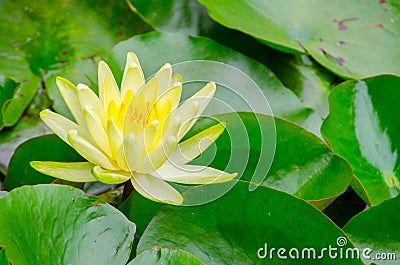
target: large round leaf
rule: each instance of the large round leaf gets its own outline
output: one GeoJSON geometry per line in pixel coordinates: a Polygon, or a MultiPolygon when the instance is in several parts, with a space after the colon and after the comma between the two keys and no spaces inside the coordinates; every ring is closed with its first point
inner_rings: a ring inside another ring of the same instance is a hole
{"type": "Polygon", "coordinates": [[[360,81],[348,81],[335,88],[330,97],[331,113],[325,121],[322,128],[322,133],[330,143],[334,152],[345,158],[350,163],[356,178],[353,186],[366,202],[373,205],[378,204],[384,200],[397,196],[400,192],[400,172],[399,161],[400,140],[398,136],[400,129],[400,121],[394,114],[400,111],[400,78],[393,76],[380,76],[360,81]]]}
{"type": "Polygon", "coordinates": [[[171,250],[172,249],[153,248],[155,249],[145,251],[139,255],[127,265],[160,265],[169,264],[173,265],[173,264],[196,265],[202,265],[203,263],[195,257],[189,253],[185,251],[177,249],[171,250]]]}
{"type": "MultiPolygon", "coordinates": [[[[216,154],[210,166],[230,172],[242,172],[241,181],[254,182],[254,175],[262,174],[264,180],[261,185],[284,191],[311,202],[319,207],[324,208],[335,198],[346,190],[352,179],[352,171],[345,161],[332,153],[324,143],[314,135],[294,124],[280,119],[264,115],[248,113],[228,113],[214,116],[210,119],[204,119],[200,121],[193,127],[192,132],[204,130],[214,124],[216,120],[226,123],[226,131],[216,140],[216,154]],[[267,164],[272,157],[268,157],[270,145],[274,143],[272,140],[275,133],[271,131],[273,122],[276,126],[276,146],[271,167],[268,173],[267,167],[261,172],[262,164],[267,164]],[[245,160],[248,152],[247,164],[240,161],[231,161],[233,157],[230,153],[240,153],[240,160],[245,160]],[[246,138],[250,144],[246,144],[246,138]],[[244,164],[246,169],[241,168],[244,164]]],[[[202,157],[209,158],[215,150],[211,149],[206,151],[198,158],[200,162],[202,157]]]]}
{"type": "Polygon", "coordinates": [[[123,1],[95,1],[91,0],[59,2],[46,0],[34,1],[22,0],[24,1],[3,1],[0,5],[0,29],[2,33],[0,39],[0,47],[2,51],[0,58],[2,62],[0,66],[0,73],[22,83],[17,95],[9,105],[5,114],[6,124],[8,126],[15,124],[21,114],[35,94],[41,80],[45,82],[46,87],[51,98],[56,100],[55,105],[56,109],[66,113],[67,111],[51,77],[47,83],[48,78],[58,74],[63,75],[68,68],[69,75],[73,73],[81,81],[87,80],[87,73],[88,65],[95,66],[93,62],[94,58],[103,55],[117,42],[138,33],[146,32],[149,28],[134,13],[130,12],[128,5],[123,1]]]}
{"type": "Polygon", "coordinates": [[[330,90],[331,84],[335,77],[330,72],[314,62],[309,56],[303,55],[291,55],[285,54],[268,47],[251,37],[241,32],[226,28],[215,22],[208,16],[206,8],[195,1],[191,0],[155,0],[150,2],[146,0],[129,0],[136,11],[158,30],[172,32],[181,32],[193,35],[206,36],[226,46],[236,50],[267,65],[277,76],[283,83],[287,87],[291,89],[300,99],[304,104],[313,108],[324,118],[328,113],[328,95],[330,90]]]}
{"type": "Polygon", "coordinates": [[[14,264],[22,265],[37,264],[119,264],[124,265],[129,257],[130,247],[135,231],[135,225],[113,207],[94,197],[84,195],[80,190],[68,186],[52,185],[38,185],[36,186],[27,186],[13,190],[10,194],[0,199],[0,246],[6,249],[8,259],[14,264]]]}
{"type": "Polygon", "coordinates": [[[355,245],[360,249],[364,249],[368,248],[372,251],[366,254],[371,258],[362,256],[366,263],[373,262],[376,264],[394,264],[396,260],[400,260],[400,230],[397,228],[400,223],[400,196],[390,199],[359,214],[349,221],[343,229],[355,245]]]}
{"type": "Polygon", "coordinates": [[[55,180],[54,178],[37,171],[30,166],[30,161],[48,161],[71,162],[85,161],[78,153],[64,142],[56,135],[52,134],[33,138],[18,146],[10,162],[8,172],[4,186],[5,190],[11,190],[22,185],[32,184],[49,183],[55,180]]]}
{"type": "MultiPolygon", "coordinates": [[[[305,259],[293,258],[296,254],[289,251],[292,247],[298,249],[300,257],[304,248],[314,248],[316,256],[320,256],[321,248],[332,246],[337,247],[337,239],[346,235],[319,211],[309,204],[288,194],[264,187],[261,187],[253,192],[249,192],[247,183],[238,183],[230,192],[223,197],[209,204],[195,207],[184,207],[164,206],[149,224],[139,243],[138,249],[139,253],[154,246],[185,249],[206,264],[268,264],[272,263],[310,264],[313,255],[313,251],[305,253],[305,259]],[[270,253],[271,248],[285,248],[286,250],[283,254],[289,260],[280,260],[275,251],[272,261],[270,253]],[[265,253],[264,248],[267,248],[267,254],[264,258],[265,253]],[[307,259],[309,253],[311,257],[307,259]]],[[[343,260],[330,259],[327,255],[321,255],[318,264],[343,264],[343,260]]],[[[358,259],[346,260],[346,264],[363,264],[358,259]]],[[[342,248],[352,247],[351,242],[342,248]]]]}
{"type": "MultiPolygon", "coordinates": [[[[291,91],[284,87],[268,68],[261,64],[213,41],[205,38],[194,37],[173,33],[162,33],[154,32],[134,37],[115,46],[108,61],[113,70],[117,80],[121,80],[123,67],[126,59],[126,53],[132,51],[137,54],[142,65],[146,77],[152,75],[163,65],[168,62],[174,64],[196,60],[210,60],[228,64],[223,71],[216,71],[214,67],[207,68],[207,63],[197,68],[184,67],[189,64],[180,64],[172,67],[183,76],[183,81],[188,81],[198,80],[205,76],[209,77],[209,81],[220,82],[214,79],[222,79],[231,84],[235,85],[244,91],[248,87],[240,87],[243,81],[242,77],[247,75],[260,87],[262,92],[269,102],[274,114],[298,123],[318,134],[320,126],[321,119],[312,109],[305,107],[291,91]],[[235,71],[231,71],[233,67],[239,68],[235,71]]],[[[238,95],[219,85],[215,97],[228,104],[235,110],[249,110],[249,106],[243,103],[243,99],[252,98],[260,99],[258,106],[250,106],[250,108],[263,108],[269,113],[267,105],[257,93],[250,92],[238,95]]],[[[184,98],[194,90],[186,89],[184,84],[184,98]]],[[[202,85],[196,83],[194,89],[200,89],[202,85]]],[[[220,112],[228,112],[221,108],[220,112]]]]}
{"type": "Polygon", "coordinates": [[[287,51],[302,52],[308,53],[320,63],[337,74],[350,78],[361,78],[382,73],[389,73],[400,74],[399,68],[400,54],[399,46],[395,43],[400,42],[399,35],[395,33],[400,31],[400,8],[396,1],[359,0],[355,1],[344,1],[336,0],[327,2],[315,0],[292,0],[286,1],[272,0],[268,1],[258,0],[241,0],[237,1],[219,0],[198,0],[208,8],[210,16],[218,22],[228,27],[240,30],[264,41],[270,45],[287,51]]]}

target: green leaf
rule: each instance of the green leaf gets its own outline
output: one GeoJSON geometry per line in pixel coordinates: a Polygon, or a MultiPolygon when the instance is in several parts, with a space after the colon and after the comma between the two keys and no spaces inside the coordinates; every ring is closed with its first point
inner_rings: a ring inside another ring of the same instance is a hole
{"type": "Polygon", "coordinates": [[[33,169],[30,165],[30,161],[47,161],[70,162],[74,162],[85,161],[75,150],[70,147],[57,136],[53,134],[37,137],[29,140],[18,146],[10,162],[7,176],[3,187],[7,190],[11,190],[22,185],[45,183],[49,183],[55,180],[54,178],[43,174],[33,169]]]}
{"type": "Polygon", "coordinates": [[[237,29],[263,41],[272,47],[291,52],[309,53],[316,61],[332,71],[344,77],[357,79],[382,73],[400,74],[398,64],[400,53],[399,46],[394,44],[399,42],[399,34],[392,34],[399,31],[400,8],[396,1],[341,1],[337,0],[326,3],[325,1],[303,0],[277,1],[247,0],[232,1],[224,0],[199,0],[199,2],[206,6],[211,17],[219,23],[230,28],[237,29]]]}
{"type": "Polygon", "coordinates": [[[301,102],[315,110],[321,117],[326,117],[329,113],[329,108],[328,97],[330,92],[333,87],[333,84],[337,82],[337,77],[314,61],[310,56],[304,55],[294,55],[284,54],[277,51],[268,51],[263,53],[264,63],[273,71],[286,87],[290,88],[299,98],[301,102]]]}
{"type": "Polygon", "coordinates": [[[0,190],[0,198],[5,196],[9,193],[7,191],[0,190]]]}
{"type": "Polygon", "coordinates": [[[313,108],[324,118],[329,112],[328,103],[328,96],[332,83],[336,77],[316,63],[309,56],[303,55],[290,55],[281,53],[260,43],[256,40],[241,32],[235,31],[222,26],[211,19],[208,14],[206,8],[195,1],[189,0],[154,0],[150,2],[146,0],[129,0],[134,7],[134,11],[139,13],[143,17],[156,29],[160,31],[175,32],[180,32],[192,35],[205,36],[261,62],[269,67],[283,83],[287,87],[293,91],[300,99],[304,104],[313,108]]]}
{"type": "Polygon", "coordinates": [[[5,249],[0,249],[0,265],[9,265],[7,257],[5,251],[5,249]]]}
{"type": "MultiPolygon", "coordinates": [[[[253,192],[248,192],[248,184],[239,182],[231,191],[219,199],[206,205],[191,207],[164,206],[150,223],[140,241],[138,248],[139,253],[154,246],[184,249],[197,257],[206,264],[269,264],[270,262],[283,263],[285,260],[279,260],[275,251],[272,262],[269,253],[272,248],[287,248],[285,255],[289,258],[289,249],[294,248],[300,249],[300,256],[303,248],[314,248],[318,257],[321,249],[330,245],[335,247],[337,238],[343,237],[344,233],[319,211],[309,204],[288,194],[264,187],[261,187],[253,192]],[[257,254],[263,255],[265,244],[268,248],[268,256],[264,259],[260,259],[257,254]]],[[[320,262],[324,264],[343,264],[342,260],[331,259],[326,255],[320,262]]],[[[310,260],[304,259],[289,260],[298,264],[310,264],[310,260]]],[[[362,264],[358,259],[346,260],[347,264],[362,264]]],[[[351,243],[347,243],[346,247],[351,247],[351,243]]]]}
{"type": "Polygon", "coordinates": [[[44,123],[39,119],[38,115],[41,110],[51,105],[43,89],[40,89],[27,109],[24,115],[15,126],[2,130],[0,134],[0,171],[6,174],[11,157],[18,146],[25,141],[31,138],[48,133],[50,131],[44,123]]]}
{"type": "Polygon", "coordinates": [[[4,124],[3,114],[6,108],[14,94],[18,86],[18,83],[17,83],[13,80],[0,75],[0,130],[3,128],[4,124]]]}
{"type": "Polygon", "coordinates": [[[127,220],[125,216],[109,205],[94,197],[84,195],[82,191],[69,186],[53,185],[38,185],[36,186],[27,186],[13,190],[10,194],[0,199],[0,245],[6,249],[8,257],[13,264],[94,264],[125,264],[129,257],[130,247],[135,231],[135,225],[127,220]]]}
{"type": "Polygon", "coordinates": [[[374,260],[363,258],[364,262],[368,263],[372,261],[376,264],[394,264],[400,257],[400,232],[398,228],[400,221],[400,217],[398,213],[400,212],[400,196],[390,199],[359,214],[349,221],[343,229],[351,240],[359,249],[363,249],[367,248],[371,249],[371,253],[368,253],[373,259],[377,253],[388,255],[390,253],[395,253],[395,259],[379,260],[374,260]]]}
{"type": "Polygon", "coordinates": [[[20,97],[16,97],[15,108],[9,110],[10,121],[7,125],[15,123],[34,95],[42,79],[52,100],[55,100],[55,109],[64,114],[68,112],[52,79],[57,75],[70,74],[73,80],[77,79],[81,82],[87,80],[86,75],[93,73],[90,69],[87,73],[88,65],[92,66],[94,59],[100,57],[119,41],[123,40],[135,34],[146,32],[150,28],[138,16],[131,12],[125,1],[88,0],[84,1],[69,1],[62,3],[47,0],[33,1],[23,0],[25,1],[8,1],[0,4],[0,30],[2,34],[0,38],[1,59],[0,73],[22,83],[19,93],[20,97]]]}
{"type": "Polygon", "coordinates": [[[121,80],[123,67],[126,59],[126,53],[133,50],[138,56],[146,77],[156,72],[165,63],[177,64],[172,66],[174,71],[181,74],[184,82],[190,81],[191,84],[185,84],[183,91],[183,98],[186,98],[201,88],[203,84],[194,81],[214,81],[226,86],[218,86],[215,98],[220,99],[230,107],[218,105],[208,108],[212,114],[224,112],[237,111],[249,111],[249,107],[259,109],[261,113],[270,114],[268,106],[262,97],[266,97],[274,114],[298,123],[318,134],[321,122],[321,118],[311,109],[304,106],[295,95],[295,94],[283,86],[270,70],[261,64],[213,41],[205,38],[185,36],[181,34],[154,32],[134,37],[118,44],[113,49],[110,57],[107,61],[112,69],[117,81],[121,80]],[[194,60],[212,60],[230,65],[219,64],[223,69],[216,69],[215,64],[196,64],[178,64],[180,63],[194,60]],[[245,78],[246,74],[261,88],[262,94],[258,91],[251,90],[255,84],[245,78]],[[237,67],[240,71],[234,69],[230,66],[237,67]],[[235,94],[230,88],[239,93],[235,94]]]}
{"type": "Polygon", "coordinates": [[[398,177],[400,173],[399,162],[400,141],[398,135],[400,128],[400,121],[393,114],[399,112],[400,86],[400,78],[393,76],[379,76],[359,81],[345,82],[334,89],[330,97],[331,112],[321,128],[322,133],[330,143],[334,152],[345,158],[350,163],[355,175],[355,180],[352,186],[363,199],[369,204],[376,205],[387,199],[397,196],[400,192],[400,182],[398,177]]]}
{"type": "Polygon", "coordinates": [[[160,31],[179,32],[191,35],[206,35],[215,28],[218,24],[212,21],[209,17],[206,9],[195,1],[187,0],[156,0],[152,1],[140,0],[129,0],[133,11],[137,13],[156,29],[160,31]]]}
{"type": "Polygon", "coordinates": [[[18,121],[26,108],[32,100],[38,91],[39,87],[41,81],[39,77],[33,76],[27,81],[23,80],[21,84],[17,89],[12,99],[8,103],[3,113],[4,125],[8,127],[15,125],[18,121]]]}
{"type": "Polygon", "coordinates": [[[184,250],[176,249],[170,250],[172,249],[153,248],[153,249],[145,251],[139,255],[127,265],[153,265],[174,264],[197,265],[204,264],[200,260],[184,250]]]}
{"type": "MultiPolygon", "coordinates": [[[[137,228],[136,230],[135,237],[133,244],[132,252],[137,252],[136,251],[136,247],[139,242],[139,240],[147,226],[151,220],[156,214],[164,204],[153,201],[146,198],[139,194],[137,191],[133,190],[127,199],[120,205],[119,210],[127,216],[129,220],[135,223],[137,228]]],[[[131,254],[137,254],[133,253],[131,254]]]]}
{"type": "Polygon", "coordinates": [[[265,115],[248,113],[228,113],[214,116],[210,119],[203,119],[194,125],[192,132],[200,131],[215,124],[215,120],[226,123],[226,130],[216,141],[216,150],[207,150],[196,160],[201,164],[210,157],[214,157],[210,166],[229,172],[240,172],[241,176],[241,181],[254,182],[254,177],[266,177],[261,185],[284,191],[309,201],[319,208],[324,208],[335,198],[346,190],[352,179],[352,171],[345,161],[331,152],[328,148],[319,138],[300,127],[292,123],[265,115]],[[273,158],[272,165],[268,173],[268,167],[264,166],[273,158]],[[276,125],[276,150],[275,147],[275,134],[273,125],[276,125]]]}

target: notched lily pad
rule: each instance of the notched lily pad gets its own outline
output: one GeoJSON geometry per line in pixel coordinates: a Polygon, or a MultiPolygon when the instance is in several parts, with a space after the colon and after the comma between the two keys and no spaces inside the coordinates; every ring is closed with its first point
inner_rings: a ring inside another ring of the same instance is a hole
{"type": "Polygon", "coordinates": [[[273,47],[289,52],[310,54],[316,61],[340,76],[357,79],[384,73],[400,74],[398,63],[400,59],[399,41],[400,19],[400,7],[396,0],[380,1],[376,0],[366,1],[361,0],[347,1],[336,0],[332,1],[296,0],[283,1],[275,0],[268,1],[258,0],[241,0],[237,1],[219,0],[199,0],[199,2],[206,6],[211,17],[223,25],[246,33],[261,40],[273,47]]]}
{"type": "Polygon", "coordinates": [[[0,246],[6,249],[8,259],[14,264],[26,265],[47,263],[52,264],[105,264],[124,265],[128,259],[131,245],[135,231],[135,225],[113,207],[94,197],[84,195],[82,191],[69,186],[53,185],[37,185],[35,186],[25,186],[14,190],[0,199],[0,246]]]}
{"type": "MultiPolygon", "coordinates": [[[[289,249],[294,248],[300,249],[312,247],[316,250],[315,255],[319,256],[321,248],[330,246],[337,247],[337,238],[346,239],[344,233],[329,220],[326,216],[309,204],[288,194],[264,187],[261,187],[253,192],[249,192],[247,183],[238,182],[231,191],[219,199],[205,205],[193,207],[184,207],[164,206],[151,221],[140,240],[138,248],[138,254],[154,246],[184,249],[197,257],[206,264],[238,264],[267,264],[276,263],[311,264],[311,259],[297,259],[295,252],[289,257],[289,249]],[[275,251],[271,258],[269,249],[273,248],[277,249],[281,247],[288,250],[283,254],[287,256],[287,260],[278,259],[275,251]]],[[[322,264],[343,264],[343,260],[330,258],[323,255],[317,260],[322,264]]],[[[345,264],[363,264],[359,259],[348,259],[345,264]]],[[[345,248],[354,247],[349,241],[345,248]]]]}

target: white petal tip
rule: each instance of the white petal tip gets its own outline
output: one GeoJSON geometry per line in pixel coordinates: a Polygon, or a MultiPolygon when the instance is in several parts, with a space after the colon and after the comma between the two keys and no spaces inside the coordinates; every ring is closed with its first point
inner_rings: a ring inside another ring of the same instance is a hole
{"type": "Polygon", "coordinates": [[[93,110],[93,106],[88,104],[89,105],[85,105],[84,108],[84,110],[88,112],[92,112],[93,110]]]}
{"type": "Polygon", "coordinates": [[[170,63],[168,63],[164,64],[165,65],[161,68],[164,69],[171,69],[172,67],[170,63]]]}
{"type": "Polygon", "coordinates": [[[46,115],[50,113],[51,111],[48,109],[44,109],[46,110],[42,110],[39,114],[41,118],[46,115]]]}
{"type": "Polygon", "coordinates": [[[127,55],[128,60],[130,58],[137,58],[136,54],[133,52],[128,52],[127,55]]]}
{"type": "Polygon", "coordinates": [[[70,130],[68,133],[68,137],[71,138],[69,137],[73,137],[77,136],[78,133],[77,130],[70,130]]]}
{"type": "Polygon", "coordinates": [[[87,85],[80,83],[78,85],[77,83],[77,88],[78,90],[82,90],[89,89],[89,87],[87,85]]]}

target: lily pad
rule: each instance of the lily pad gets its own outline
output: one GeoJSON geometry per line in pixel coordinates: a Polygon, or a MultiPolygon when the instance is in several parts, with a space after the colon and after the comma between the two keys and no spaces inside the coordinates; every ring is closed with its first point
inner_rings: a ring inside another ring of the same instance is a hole
{"type": "Polygon", "coordinates": [[[17,83],[13,80],[0,75],[0,130],[3,128],[4,124],[3,113],[14,94],[18,86],[18,83],[17,83]]]}
{"type": "Polygon", "coordinates": [[[7,257],[5,251],[5,249],[0,249],[0,265],[9,265],[7,257]]]}
{"type": "Polygon", "coordinates": [[[170,250],[172,249],[152,248],[154,249],[145,251],[139,255],[127,265],[144,265],[142,264],[151,265],[176,264],[195,265],[200,265],[204,264],[198,259],[189,253],[183,250],[178,249],[170,250]]]}
{"type": "Polygon", "coordinates": [[[395,197],[400,193],[400,159],[400,141],[398,135],[400,128],[400,120],[393,115],[399,111],[400,101],[400,78],[393,76],[378,76],[364,80],[344,82],[334,89],[330,97],[331,113],[324,122],[321,130],[323,135],[331,145],[334,152],[346,159],[350,164],[354,172],[355,178],[352,186],[361,197],[370,205],[376,205],[387,199],[395,197]]]}
{"type": "Polygon", "coordinates": [[[30,162],[35,160],[40,161],[78,162],[81,161],[85,161],[77,152],[55,135],[51,134],[37,137],[29,140],[18,146],[10,162],[7,176],[4,185],[4,189],[10,190],[23,185],[33,184],[50,183],[55,180],[54,178],[36,171],[30,166],[30,162]]]}
{"type": "Polygon", "coordinates": [[[13,190],[10,194],[0,199],[0,246],[6,249],[8,259],[14,264],[43,264],[43,261],[50,264],[125,264],[128,259],[130,251],[130,245],[133,239],[135,231],[135,225],[127,220],[125,216],[111,206],[93,196],[86,196],[79,190],[74,187],[54,185],[47,185],[27,186],[13,190]]]}
{"type": "Polygon", "coordinates": [[[330,2],[309,0],[270,1],[254,0],[241,0],[237,1],[219,0],[199,0],[199,2],[206,6],[211,17],[224,26],[242,31],[263,41],[270,46],[289,52],[310,54],[316,61],[340,76],[358,79],[384,73],[400,74],[398,63],[400,59],[400,52],[398,44],[400,35],[394,33],[400,31],[400,8],[396,1],[343,1],[335,0],[330,2]]]}
{"type": "MultiPolygon", "coordinates": [[[[57,91],[54,81],[47,82],[48,78],[60,74],[64,74],[67,68],[69,73],[73,71],[78,76],[80,81],[85,81],[85,65],[92,64],[92,58],[99,57],[106,53],[116,43],[135,34],[146,32],[150,29],[139,17],[132,12],[124,1],[96,1],[92,0],[80,1],[70,1],[62,3],[47,0],[33,1],[8,1],[0,4],[0,30],[2,34],[0,40],[2,52],[0,58],[3,63],[0,67],[0,73],[22,83],[18,92],[19,97],[15,97],[15,108],[9,111],[10,121],[5,125],[9,126],[15,124],[33,97],[38,88],[41,81],[43,81],[51,99],[55,101],[55,108],[62,113],[69,113],[57,91]]],[[[11,101],[9,108],[13,106],[11,101]]]]}
{"type": "Polygon", "coordinates": [[[123,67],[127,52],[134,51],[139,57],[145,76],[148,77],[153,74],[164,64],[168,62],[173,64],[173,70],[183,76],[184,83],[188,82],[195,86],[184,85],[183,98],[187,97],[202,86],[205,81],[214,81],[219,85],[215,97],[228,105],[224,106],[219,105],[214,108],[209,108],[209,114],[214,114],[233,111],[248,111],[252,109],[265,114],[271,114],[268,103],[271,107],[273,114],[295,122],[318,134],[322,118],[311,109],[303,105],[292,91],[284,87],[269,69],[263,65],[241,54],[223,46],[209,39],[200,37],[193,37],[175,33],[165,33],[153,32],[133,37],[115,46],[108,61],[117,80],[121,80],[123,67]],[[215,62],[201,62],[193,60],[210,60],[215,62]],[[262,93],[254,88],[255,84],[259,86],[262,93]],[[221,69],[217,68],[218,61],[221,69]],[[268,102],[263,99],[265,96],[268,102]]]}
{"type": "Polygon", "coordinates": [[[133,244],[132,251],[131,255],[136,253],[136,248],[143,233],[146,228],[151,220],[156,214],[164,204],[153,201],[146,198],[139,194],[137,191],[133,190],[127,199],[120,205],[119,210],[127,216],[129,220],[135,223],[137,227],[133,244]]]}
{"type": "Polygon", "coordinates": [[[284,54],[275,50],[276,51],[267,51],[261,56],[264,57],[263,62],[274,72],[284,85],[293,91],[299,98],[301,102],[315,110],[321,117],[325,118],[329,113],[329,108],[328,97],[331,90],[340,79],[318,64],[309,55],[284,54]]]}
{"type": "Polygon", "coordinates": [[[133,10],[138,13],[144,18],[156,29],[160,31],[175,32],[180,32],[192,35],[208,37],[228,47],[238,51],[268,66],[277,76],[283,84],[294,92],[304,104],[316,110],[322,117],[326,117],[329,111],[328,100],[328,94],[336,77],[330,72],[316,63],[313,59],[306,55],[292,55],[284,54],[265,45],[253,38],[241,32],[224,27],[211,19],[207,13],[207,9],[196,1],[188,0],[155,0],[150,2],[145,0],[130,0],[133,10]]]}
{"type": "MultiPolygon", "coordinates": [[[[248,184],[239,182],[232,190],[223,197],[211,203],[195,207],[176,207],[164,206],[150,223],[139,242],[138,251],[140,253],[154,246],[184,249],[197,257],[206,264],[260,264],[281,263],[310,264],[314,254],[312,250],[308,253],[310,258],[301,259],[296,257],[295,251],[289,251],[293,248],[300,250],[297,254],[301,255],[303,248],[314,248],[316,257],[320,255],[321,249],[330,245],[336,247],[338,238],[346,240],[344,233],[319,211],[309,204],[288,194],[264,187],[261,187],[253,192],[248,192],[248,184]],[[271,248],[282,248],[287,249],[279,253],[289,260],[283,260],[278,257],[276,252],[271,255],[271,248]]],[[[321,255],[318,264],[343,264],[343,260],[337,259],[332,259],[327,255],[321,255]]],[[[363,264],[359,259],[346,260],[346,264],[363,264]]],[[[344,248],[352,247],[350,241],[344,248]]]]}
{"type": "Polygon", "coordinates": [[[248,113],[228,113],[214,116],[210,119],[203,119],[193,126],[192,132],[203,130],[214,124],[216,120],[226,123],[226,130],[216,141],[216,150],[205,151],[197,160],[201,163],[202,157],[206,159],[213,155],[211,166],[230,172],[239,172],[241,180],[254,185],[256,179],[261,179],[260,185],[284,191],[306,200],[321,208],[325,208],[330,202],[345,191],[351,182],[352,178],[352,172],[348,164],[342,159],[331,152],[328,148],[319,138],[300,127],[292,123],[265,115],[248,113]],[[276,125],[276,148],[270,149],[274,143],[273,138],[275,133],[271,131],[271,123],[276,125]],[[271,169],[264,165],[269,163],[269,159],[273,159],[271,169]],[[301,156],[297,155],[301,149],[301,156]],[[234,154],[240,154],[237,158],[234,154]]]}
{"type": "Polygon", "coordinates": [[[8,169],[9,162],[15,150],[20,144],[29,139],[38,136],[51,132],[47,127],[39,118],[39,112],[43,109],[51,105],[43,89],[39,89],[36,94],[36,95],[25,112],[24,116],[20,119],[16,125],[10,128],[5,128],[1,131],[0,136],[0,171],[5,175],[8,169]]]}
{"type": "Polygon", "coordinates": [[[398,213],[400,212],[400,196],[397,196],[367,210],[359,214],[349,221],[343,229],[358,249],[364,249],[369,248],[371,251],[366,255],[370,257],[369,259],[362,255],[364,262],[368,264],[373,261],[376,264],[394,264],[396,260],[400,260],[400,232],[397,225],[400,223],[400,217],[398,213]]]}

